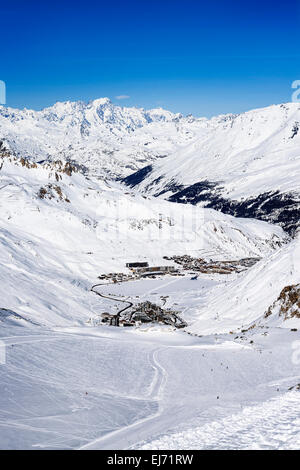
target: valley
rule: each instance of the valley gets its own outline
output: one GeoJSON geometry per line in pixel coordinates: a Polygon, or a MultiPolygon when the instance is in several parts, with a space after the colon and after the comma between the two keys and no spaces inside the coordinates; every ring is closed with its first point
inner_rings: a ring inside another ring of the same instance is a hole
{"type": "Polygon", "coordinates": [[[0,365],[0,447],[7,449],[225,449],[290,449],[299,447],[300,426],[299,389],[300,312],[299,165],[299,132],[291,132],[299,113],[298,105],[294,103],[209,119],[178,115],[161,109],[147,111],[136,108],[121,108],[102,98],[89,103],[58,103],[41,111],[15,110],[0,106],[0,350],[3,360],[0,365]]]}

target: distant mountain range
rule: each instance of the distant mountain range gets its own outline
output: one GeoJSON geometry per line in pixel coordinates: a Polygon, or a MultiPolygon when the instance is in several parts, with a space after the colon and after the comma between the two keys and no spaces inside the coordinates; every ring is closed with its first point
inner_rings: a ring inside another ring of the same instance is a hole
{"type": "Polygon", "coordinates": [[[173,113],[160,109],[154,109],[147,111],[143,109],[119,107],[114,105],[108,98],[101,98],[87,104],[82,102],[71,102],[57,103],[53,106],[40,111],[26,110],[18,110],[0,106],[0,138],[15,154],[38,161],[43,160],[70,159],[82,164],[99,176],[114,178],[123,177],[158,159],[165,157],[178,150],[179,147],[186,145],[194,138],[203,121],[173,113]]]}
{"type": "Polygon", "coordinates": [[[299,225],[300,189],[300,107],[298,103],[281,104],[236,115],[221,115],[210,119],[174,114],[161,108],[149,110],[116,106],[106,97],[88,103],[78,102],[57,103],[53,106],[40,111],[22,110],[0,107],[0,146],[9,149],[15,155],[38,162],[59,160],[76,162],[88,174],[112,180],[122,180],[126,184],[144,193],[167,199],[173,202],[191,203],[216,209],[228,214],[240,217],[252,217],[280,224],[292,236],[299,225]]]}
{"type": "Polygon", "coordinates": [[[300,212],[300,106],[295,102],[251,111],[238,115],[219,116],[202,122],[202,128],[192,142],[163,160],[148,165],[122,180],[128,185],[146,193],[165,198],[171,201],[195,204],[216,209],[235,216],[256,218],[280,224],[289,234],[294,234],[299,226],[300,212]]]}

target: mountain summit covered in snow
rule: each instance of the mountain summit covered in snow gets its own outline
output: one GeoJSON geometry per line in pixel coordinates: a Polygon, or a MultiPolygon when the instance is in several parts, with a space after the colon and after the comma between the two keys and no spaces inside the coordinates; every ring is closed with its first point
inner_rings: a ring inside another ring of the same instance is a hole
{"type": "Polygon", "coordinates": [[[300,107],[298,103],[281,104],[236,115],[221,115],[210,119],[174,114],[161,108],[149,110],[116,106],[107,98],[101,98],[88,103],[78,102],[57,103],[53,106],[40,111],[22,110],[0,107],[0,142],[14,154],[35,161],[54,161],[59,159],[75,162],[91,174],[110,179],[122,179],[128,185],[142,192],[177,202],[196,204],[216,209],[228,214],[240,217],[252,217],[280,224],[288,233],[294,234],[298,226],[300,183],[300,107]]]}
{"type": "Polygon", "coordinates": [[[299,225],[300,193],[300,109],[299,103],[289,103],[251,111],[237,115],[225,115],[203,121],[202,127],[193,141],[165,159],[150,165],[124,179],[125,183],[144,192],[168,199],[174,202],[190,203],[213,208],[229,214],[241,217],[252,217],[278,223],[290,233],[295,233],[299,225]]]}
{"type": "Polygon", "coordinates": [[[158,158],[162,158],[177,150],[178,146],[188,143],[192,135],[189,130],[190,124],[190,119],[164,110],[160,108],[147,111],[143,109],[122,107],[114,105],[108,98],[101,98],[88,103],[80,102],[58,102],[53,106],[40,111],[26,110],[18,110],[0,106],[0,139],[17,155],[37,160],[54,160],[63,158],[77,161],[98,175],[112,178],[123,177],[131,173],[158,158]]]}

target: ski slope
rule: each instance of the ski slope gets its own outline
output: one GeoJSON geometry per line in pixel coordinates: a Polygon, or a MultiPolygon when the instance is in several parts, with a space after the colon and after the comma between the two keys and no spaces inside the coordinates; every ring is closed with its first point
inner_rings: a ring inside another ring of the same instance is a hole
{"type": "Polygon", "coordinates": [[[299,366],[291,361],[291,340],[299,339],[299,334],[286,330],[270,331],[268,336],[256,335],[252,345],[248,339],[235,341],[227,335],[196,337],[162,328],[153,328],[149,331],[117,329],[103,326],[98,328],[76,327],[52,330],[36,327],[28,334],[28,328],[21,326],[2,324],[1,339],[6,344],[7,363],[0,366],[1,385],[0,408],[0,447],[7,449],[109,449],[146,448],[250,448],[275,448],[297,448],[299,440],[298,391],[288,391],[300,381],[299,366]]]}
{"type": "Polygon", "coordinates": [[[190,429],[183,432],[164,436],[141,447],[141,449],[184,450],[196,449],[205,450],[292,450],[299,449],[300,443],[300,409],[299,392],[289,392],[282,397],[269,400],[262,404],[246,407],[242,411],[225,418],[210,423],[202,427],[190,429]]]}
{"type": "Polygon", "coordinates": [[[298,236],[295,240],[259,262],[247,272],[236,276],[233,280],[226,283],[226,287],[219,285],[208,297],[204,308],[198,310],[198,319],[191,327],[191,331],[205,333],[217,333],[244,328],[254,325],[266,324],[275,327],[284,327],[289,328],[298,327],[299,318],[284,319],[274,314],[265,319],[263,318],[268,309],[278,297],[284,287],[299,283],[300,277],[300,240],[298,236]]]}
{"type": "Polygon", "coordinates": [[[264,189],[298,190],[298,133],[294,128],[299,112],[297,105],[281,105],[236,116],[223,116],[210,120],[174,115],[163,110],[148,111],[116,107],[104,98],[91,103],[61,103],[40,112],[0,108],[0,262],[0,352],[5,352],[6,362],[0,364],[0,449],[135,449],[139,448],[252,449],[296,449],[299,445],[299,317],[278,314],[282,289],[300,284],[299,235],[291,239],[280,226],[251,218],[233,217],[210,208],[171,202],[153,195],[150,187],[129,188],[114,178],[126,175],[150,162],[156,169],[168,165],[174,179],[181,172],[182,184],[190,184],[193,177],[220,171],[227,194],[232,197],[258,193],[264,189]],[[129,273],[125,263],[132,261],[147,261],[151,265],[175,264],[165,257],[186,255],[207,260],[236,260],[249,257],[260,260],[244,272],[227,274],[201,273],[195,281],[187,270],[178,277],[169,275],[101,286],[104,297],[96,296],[90,288],[99,282],[98,275],[118,272],[129,273]],[[129,328],[115,328],[100,323],[103,311],[114,313],[126,302],[135,304],[146,300],[180,312],[189,327],[179,331],[170,326],[153,324],[129,328]],[[211,159],[218,146],[224,149],[224,154],[211,159]],[[177,167],[166,154],[182,161],[177,167]]]}

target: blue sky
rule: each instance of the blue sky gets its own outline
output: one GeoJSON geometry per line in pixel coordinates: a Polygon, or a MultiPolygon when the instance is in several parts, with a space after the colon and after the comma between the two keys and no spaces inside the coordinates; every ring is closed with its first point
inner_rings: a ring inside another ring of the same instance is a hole
{"type": "Polygon", "coordinates": [[[265,0],[257,1],[221,1],[181,0],[99,1],[69,2],[13,1],[5,2],[1,1],[1,54],[0,79],[7,83],[7,106],[39,109],[52,104],[56,101],[75,100],[87,101],[107,95],[113,102],[128,106],[154,107],[161,106],[176,112],[206,116],[229,112],[240,112],[253,108],[291,100],[291,83],[300,78],[300,2],[295,0],[282,2],[265,0]],[[116,99],[122,95],[130,98],[116,99]]]}

